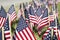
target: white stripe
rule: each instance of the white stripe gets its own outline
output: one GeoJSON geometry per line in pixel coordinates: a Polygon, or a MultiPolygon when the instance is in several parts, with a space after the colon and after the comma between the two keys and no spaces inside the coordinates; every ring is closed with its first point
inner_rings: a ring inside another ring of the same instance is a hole
{"type": "Polygon", "coordinates": [[[10,39],[5,39],[8,40],[12,40],[10,39]]]}
{"type": "Polygon", "coordinates": [[[9,35],[5,35],[6,39],[8,37],[11,37],[10,34],[9,35]]]}
{"type": "Polygon", "coordinates": [[[40,24],[41,24],[48,21],[49,20],[43,20],[45,21],[41,21],[40,24]]]}
{"type": "Polygon", "coordinates": [[[26,28],[32,39],[33,40],[35,40],[31,32],[28,27],[26,28]]]}
{"type": "Polygon", "coordinates": [[[38,23],[35,21],[30,20],[30,22],[34,23],[38,23]]]}
{"type": "Polygon", "coordinates": [[[23,31],[29,40],[31,40],[25,29],[23,31]]]}
{"type": "Polygon", "coordinates": [[[3,33],[9,33],[11,31],[6,31],[3,33]]]}
{"type": "Polygon", "coordinates": [[[46,17],[41,20],[45,20],[49,17],[46,17]]]}
{"type": "MultiPolygon", "coordinates": [[[[22,39],[18,32],[16,30],[16,35],[18,36],[20,40],[22,40],[22,39]]],[[[16,37],[16,39],[17,39],[17,38],[16,37]]]]}
{"type": "Polygon", "coordinates": [[[25,40],[27,40],[21,30],[20,33],[24,39],[25,40]]]}
{"type": "Polygon", "coordinates": [[[47,23],[39,24],[37,28],[38,28],[48,23],[49,22],[45,22],[47,23]]]}
{"type": "Polygon", "coordinates": [[[51,31],[49,30],[45,31],[47,32],[51,31]]]}
{"type": "Polygon", "coordinates": [[[31,20],[36,20],[38,19],[32,18],[28,18],[31,20]]]}
{"type": "Polygon", "coordinates": [[[45,33],[44,36],[48,34],[49,33],[45,33]]]}

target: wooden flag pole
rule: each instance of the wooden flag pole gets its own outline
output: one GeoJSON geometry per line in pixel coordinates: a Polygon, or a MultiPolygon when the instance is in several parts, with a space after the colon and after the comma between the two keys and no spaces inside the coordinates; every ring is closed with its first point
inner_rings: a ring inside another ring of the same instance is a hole
{"type": "Polygon", "coordinates": [[[2,40],[4,40],[4,27],[2,27],[2,40]]]}
{"type": "Polygon", "coordinates": [[[11,40],[12,40],[12,36],[11,29],[11,24],[10,15],[8,16],[9,18],[9,22],[10,34],[11,40]]]}
{"type": "Polygon", "coordinates": [[[55,17],[56,29],[56,37],[58,35],[57,32],[57,22],[56,11],[56,5],[55,7],[56,0],[54,0],[54,8],[55,8],[54,12],[53,12],[55,17]]]}

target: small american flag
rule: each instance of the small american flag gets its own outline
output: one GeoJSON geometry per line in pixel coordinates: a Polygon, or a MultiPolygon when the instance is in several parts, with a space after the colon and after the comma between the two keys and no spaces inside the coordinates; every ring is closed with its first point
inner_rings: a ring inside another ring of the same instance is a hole
{"type": "Polygon", "coordinates": [[[51,40],[51,29],[46,36],[43,40],[51,40]]]}
{"type": "Polygon", "coordinates": [[[41,20],[38,25],[37,29],[39,30],[43,28],[45,26],[49,24],[48,21],[48,12],[47,8],[46,8],[42,17],[41,20]]]}
{"type": "Polygon", "coordinates": [[[15,40],[36,40],[36,39],[32,31],[28,25],[27,24],[23,17],[21,15],[21,17],[18,24],[15,32],[13,38],[15,40]]]}
{"type": "MultiPolygon", "coordinates": [[[[50,30],[47,35],[42,39],[44,40],[51,40],[51,30],[50,30]]],[[[53,36],[52,40],[58,40],[56,35],[54,33],[53,36]]]]}
{"type": "Polygon", "coordinates": [[[30,6],[29,9],[29,14],[30,12],[29,16],[30,22],[35,23],[37,23],[36,19],[37,21],[35,14],[34,15],[34,10],[32,6],[30,6]]]}
{"type": "Polygon", "coordinates": [[[49,16],[50,22],[54,21],[54,16],[52,12],[51,12],[49,16]]]}
{"type": "Polygon", "coordinates": [[[10,32],[9,23],[8,17],[7,19],[4,26],[4,31],[5,39],[7,40],[11,40],[10,32]]]}
{"type": "Polygon", "coordinates": [[[51,22],[50,21],[50,26],[44,34],[42,38],[44,39],[44,37],[47,37],[45,36],[49,33],[49,29],[50,31],[53,27],[54,33],[55,36],[57,32],[57,28],[56,25],[55,20],[51,22]]]}
{"type": "Polygon", "coordinates": [[[29,21],[29,17],[28,13],[29,13],[27,9],[25,8],[24,12],[27,24],[29,21]]]}
{"type": "Polygon", "coordinates": [[[7,16],[5,9],[4,10],[3,6],[1,6],[0,18],[0,28],[4,25],[6,18],[6,14],[7,16]]]}
{"type": "Polygon", "coordinates": [[[11,5],[11,6],[8,11],[8,12],[10,15],[10,20],[12,23],[13,19],[14,21],[17,16],[15,10],[14,5],[11,5]]]}

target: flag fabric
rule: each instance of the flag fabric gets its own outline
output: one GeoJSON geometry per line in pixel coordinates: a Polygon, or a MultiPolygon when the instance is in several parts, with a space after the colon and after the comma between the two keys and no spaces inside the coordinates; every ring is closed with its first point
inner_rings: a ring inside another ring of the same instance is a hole
{"type": "Polygon", "coordinates": [[[48,10],[47,7],[44,11],[43,15],[40,22],[39,23],[37,29],[40,30],[45,26],[49,24],[48,21],[48,10]]]}
{"type": "MultiPolygon", "coordinates": [[[[46,32],[45,32],[42,38],[43,40],[45,36],[46,38],[46,36],[49,32],[49,29],[50,31],[53,27],[54,33],[55,36],[56,34],[57,30],[56,32],[57,29],[55,21],[55,18],[54,21],[50,22],[50,28],[49,26],[46,32]]],[[[57,37],[57,36],[56,35],[56,37],[57,37]]]]}
{"type": "Polygon", "coordinates": [[[49,14],[49,18],[50,22],[54,21],[54,16],[52,12],[49,14]]]}
{"type": "Polygon", "coordinates": [[[5,24],[4,25],[4,34],[5,40],[11,40],[10,31],[9,25],[9,21],[7,17],[5,24]]]}
{"type": "Polygon", "coordinates": [[[14,21],[17,16],[15,10],[14,5],[11,5],[11,6],[8,11],[8,12],[10,15],[10,23],[11,21],[12,23],[13,19],[14,21]]]}
{"type": "Polygon", "coordinates": [[[32,6],[30,6],[29,9],[29,18],[30,22],[38,24],[37,23],[37,21],[35,20],[37,20],[35,15],[34,10],[32,6]]]}
{"type": "Polygon", "coordinates": [[[46,36],[43,40],[51,40],[51,29],[46,36]]]}
{"type": "Polygon", "coordinates": [[[53,27],[49,27],[44,34],[43,33],[42,39],[44,39],[52,28],[53,27]]]}
{"type": "MultiPolygon", "coordinates": [[[[45,34],[43,36],[42,40],[51,40],[51,27],[47,29],[50,29],[48,30],[47,30],[45,34]]],[[[53,31],[53,40],[57,40],[57,37],[55,33],[53,31]]]]}
{"type": "Polygon", "coordinates": [[[24,12],[27,24],[29,21],[29,14],[28,16],[29,13],[27,9],[25,8],[24,12]]]}
{"type": "Polygon", "coordinates": [[[1,6],[0,17],[0,28],[3,27],[4,24],[6,20],[6,14],[7,16],[5,9],[4,10],[3,6],[1,6]]]}
{"type": "Polygon", "coordinates": [[[37,8],[37,4],[36,1],[33,0],[34,8],[37,8]]]}
{"type": "Polygon", "coordinates": [[[36,39],[32,31],[28,25],[27,24],[23,17],[21,16],[18,24],[13,37],[14,40],[36,40],[36,39]]]}
{"type": "Polygon", "coordinates": [[[0,28],[0,40],[2,40],[2,30],[0,28]]]}

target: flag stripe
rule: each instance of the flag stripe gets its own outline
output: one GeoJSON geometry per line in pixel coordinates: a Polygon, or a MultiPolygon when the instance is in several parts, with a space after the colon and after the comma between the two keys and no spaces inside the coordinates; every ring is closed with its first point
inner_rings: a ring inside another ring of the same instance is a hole
{"type": "Polygon", "coordinates": [[[23,30],[26,30],[24,29],[23,28],[22,32],[26,39],[27,40],[29,39],[27,37],[23,30]]]}
{"type": "Polygon", "coordinates": [[[16,35],[15,33],[17,39],[19,40],[23,40],[22,39],[19,33],[16,31],[16,35]]]}
{"type": "Polygon", "coordinates": [[[25,34],[28,39],[29,40],[31,40],[27,32],[26,33],[26,29],[24,30],[23,30],[25,34]]]}
{"type": "Polygon", "coordinates": [[[10,18],[12,18],[10,20],[12,21],[17,17],[15,11],[11,14],[10,18]]]}
{"type": "Polygon", "coordinates": [[[36,39],[31,29],[30,28],[29,26],[27,29],[27,31],[30,33],[28,34],[32,34],[29,36],[32,36],[32,40],[36,40],[36,39]],[[28,29],[29,29],[30,30],[28,30],[28,29]],[[29,32],[29,31],[30,31],[31,32],[29,32]]]}
{"type": "Polygon", "coordinates": [[[28,31],[26,30],[28,29],[25,29],[31,40],[32,40],[31,36],[30,36],[28,31]]]}
{"type": "Polygon", "coordinates": [[[24,40],[23,36],[19,33],[21,32],[18,32],[22,39],[23,40],[24,40]]]}

